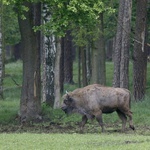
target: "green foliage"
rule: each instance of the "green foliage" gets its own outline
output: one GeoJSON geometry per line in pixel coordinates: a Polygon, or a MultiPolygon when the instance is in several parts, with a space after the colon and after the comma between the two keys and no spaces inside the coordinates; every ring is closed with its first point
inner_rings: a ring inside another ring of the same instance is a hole
{"type": "Polygon", "coordinates": [[[99,23],[99,17],[100,13],[105,12],[108,14],[110,14],[114,13],[114,9],[111,9],[113,8],[107,6],[107,4],[101,1],[97,0],[68,0],[44,0],[43,2],[47,4],[48,10],[51,14],[50,19],[49,21],[39,27],[36,27],[35,30],[39,29],[43,31],[46,34],[54,34],[58,36],[64,36],[67,30],[71,30],[73,34],[75,43],[80,46],[82,46],[86,45],[88,40],[93,40],[97,37],[99,32],[97,27],[99,23]]]}
{"type": "MultiPolygon", "coordinates": [[[[104,2],[97,0],[48,0],[27,0],[28,2],[32,2],[35,3],[40,1],[47,5],[48,10],[51,15],[50,20],[43,25],[42,25],[38,27],[34,27],[34,30],[42,30],[44,34],[48,35],[53,34],[54,34],[61,37],[66,35],[65,34],[67,30],[71,30],[74,37],[74,40],[77,45],[82,46],[86,45],[88,43],[87,42],[95,40],[98,36],[99,31],[97,25],[98,27],[99,21],[99,14],[103,12],[107,16],[105,20],[106,24],[106,34],[108,34],[107,30],[109,25],[110,24],[106,21],[111,19],[115,11],[112,7],[108,5],[110,3],[107,1],[104,2]]],[[[24,12],[29,10],[28,9],[24,4],[27,1],[20,0],[5,0],[4,3],[10,8],[14,7],[14,9],[19,15],[22,19],[25,19],[24,12]]],[[[10,22],[15,22],[15,23],[11,24],[12,23],[8,24],[11,26],[8,31],[6,35],[6,37],[11,39],[8,41],[11,41],[11,43],[16,43],[10,40],[12,40],[18,41],[20,40],[20,36],[18,33],[18,27],[16,23],[16,14],[12,11],[9,13],[13,15],[12,19],[15,18],[15,19],[10,22]],[[11,38],[12,36],[9,36],[9,34],[13,35],[16,38],[11,38]]],[[[10,16],[8,13],[7,14],[10,16]]]]}
{"type": "Polygon", "coordinates": [[[13,45],[19,42],[20,42],[20,33],[19,29],[17,16],[13,9],[13,5],[4,5],[3,8],[3,24],[4,36],[5,44],[8,45],[13,45]]]}

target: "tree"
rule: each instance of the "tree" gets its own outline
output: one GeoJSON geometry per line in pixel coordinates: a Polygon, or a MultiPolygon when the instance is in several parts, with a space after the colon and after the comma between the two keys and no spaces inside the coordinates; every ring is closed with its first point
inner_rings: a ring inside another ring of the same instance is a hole
{"type": "Polygon", "coordinates": [[[137,101],[141,100],[144,98],[146,86],[146,82],[147,64],[147,51],[146,38],[146,34],[147,24],[146,26],[147,18],[147,0],[138,0],[136,6],[136,22],[135,39],[134,45],[133,60],[133,91],[134,99],[137,101]]]}
{"type": "MultiPolygon", "coordinates": [[[[51,34],[50,35],[48,30],[47,34],[43,35],[43,47],[42,56],[43,72],[42,76],[43,90],[42,89],[43,97],[43,101],[45,102],[52,107],[53,107],[54,103],[54,71],[55,61],[56,49],[56,45],[55,36],[51,34]]],[[[48,8],[46,4],[43,4],[43,12],[42,10],[43,18],[43,22],[44,24],[48,22],[51,18],[51,15],[49,13],[48,8]]]]}
{"type": "Polygon", "coordinates": [[[67,31],[65,36],[64,39],[64,83],[67,83],[72,84],[73,82],[73,54],[72,56],[73,51],[72,46],[73,48],[72,43],[71,31],[67,31]]]}
{"type": "Polygon", "coordinates": [[[3,5],[0,1],[0,95],[3,99],[3,34],[2,30],[3,32],[3,28],[2,21],[3,23],[2,17],[3,19],[2,15],[3,11],[3,5]]]}
{"type": "Polygon", "coordinates": [[[82,67],[82,80],[83,86],[86,86],[88,84],[87,81],[87,68],[86,59],[87,61],[86,56],[86,50],[83,46],[83,48],[81,48],[81,53],[82,67]]]}
{"type": "Polygon", "coordinates": [[[41,97],[40,92],[41,94],[40,67],[40,32],[37,31],[36,33],[34,32],[33,27],[37,25],[40,25],[41,5],[40,3],[32,3],[25,1],[24,2],[20,4],[26,8],[26,11],[23,11],[24,19],[22,19],[19,10],[18,11],[18,18],[21,36],[21,39],[23,51],[23,79],[21,96],[20,107],[20,112],[21,122],[24,123],[28,122],[35,119],[40,119],[41,107],[41,97]]]}
{"type": "Polygon", "coordinates": [[[106,83],[106,78],[105,63],[105,53],[104,38],[104,33],[103,18],[103,12],[101,12],[100,15],[100,24],[98,25],[99,33],[98,37],[95,43],[95,47],[93,48],[92,63],[93,61],[92,66],[92,82],[95,83],[99,83],[103,85],[107,84],[106,83]]]}
{"type": "Polygon", "coordinates": [[[60,69],[61,55],[61,38],[58,38],[57,36],[56,45],[56,52],[55,63],[55,67],[54,74],[55,72],[54,81],[54,85],[55,97],[54,104],[54,108],[60,108],[60,99],[61,95],[60,92],[61,88],[60,83],[60,75],[61,77],[60,73],[60,69]]]}
{"type": "Polygon", "coordinates": [[[131,16],[132,0],[122,0],[121,2],[120,0],[119,7],[118,22],[117,29],[115,45],[115,48],[114,53],[115,51],[114,58],[114,76],[113,85],[114,87],[118,87],[129,88],[129,78],[128,74],[129,62],[129,57],[130,39],[131,21],[131,16]]]}

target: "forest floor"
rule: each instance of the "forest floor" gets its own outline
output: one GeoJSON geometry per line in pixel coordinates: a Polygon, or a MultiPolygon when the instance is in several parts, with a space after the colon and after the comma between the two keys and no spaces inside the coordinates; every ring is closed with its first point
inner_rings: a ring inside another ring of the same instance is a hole
{"type": "MultiPolygon", "coordinates": [[[[38,133],[69,133],[67,134],[78,133],[82,134],[89,133],[101,133],[101,128],[96,121],[91,121],[93,122],[88,122],[85,126],[83,131],[80,130],[80,122],[69,122],[65,123],[59,122],[61,123],[55,122],[50,122],[34,123],[29,125],[25,125],[23,126],[18,124],[14,124],[0,125],[0,133],[38,133]]],[[[135,125],[135,129],[134,131],[128,127],[128,125],[127,123],[126,129],[124,133],[127,134],[137,133],[135,134],[150,136],[150,125],[135,125]]],[[[121,121],[119,124],[119,122],[117,123],[109,124],[105,124],[105,133],[122,133],[121,128],[121,121]]]]}

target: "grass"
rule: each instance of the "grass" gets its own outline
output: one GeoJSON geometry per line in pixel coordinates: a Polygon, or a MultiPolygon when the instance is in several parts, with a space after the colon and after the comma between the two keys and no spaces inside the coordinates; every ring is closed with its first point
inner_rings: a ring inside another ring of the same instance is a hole
{"type": "Polygon", "coordinates": [[[3,81],[4,85],[3,87],[4,91],[3,95],[4,99],[0,99],[0,124],[4,124],[4,125],[9,123],[13,123],[15,117],[18,112],[19,108],[19,103],[21,91],[22,77],[22,65],[21,61],[16,61],[18,62],[10,63],[5,65],[5,77],[3,81]]]}
{"type": "Polygon", "coordinates": [[[56,150],[85,150],[114,150],[135,150],[133,149],[140,150],[148,150],[150,145],[149,143],[150,141],[150,136],[146,136],[133,134],[38,134],[24,133],[22,134],[1,134],[0,137],[0,149],[11,150],[18,149],[22,150],[26,149],[35,150],[49,150],[47,149],[56,150]]]}
{"type": "MultiPolygon", "coordinates": [[[[81,121],[81,115],[75,114],[66,117],[66,115],[59,109],[54,110],[43,104],[42,105],[43,112],[45,119],[49,119],[45,122],[40,124],[35,124],[28,128],[21,128],[15,118],[19,110],[19,103],[21,91],[22,77],[22,64],[20,60],[18,62],[6,64],[6,75],[4,79],[4,99],[0,99],[0,149],[10,150],[19,149],[23,150],[24,149],[38,150],[43,149],[49,149],[53,150],[58,149],[72,150],[76,149],[85,150],[90,149],[95,150],[99,149],[112,150],[130,150],[134,149],[139,150],[148,150],[150,145],[150,106],[150,90],[148,87],[146,97],[144,101],[138,103],[132,102],[133,119],[135,126],[136,130],[135,132],[131,130],[127,129],[125,133],[120,133],[121,126],[121,122],[116,113],[114,113],[107,115],[103,115],[106,131],[105,133],[101,133],[100,127],[96,121],[91,122],[90,120],[85,127],[84,134],[79,134],[78,122],[81,121]]],[[[112,62],[106,62],[106,70],[107,85],[112,87],[113,73],[113,66],[112,62]]],[[[71,91],[77,88],[77,84],[72,85],[65,85],[65,90],[71,91]]],[[[74,64],[74,80],[76,84],[77,82],[77,64],[74,64]]],[[[132,89],[132,63],[130,63],[130,89],[132,89]]],[[[150,80],[149,75],[147,81],[147,86],[150,86],[150,80]]],[[[150,74],[150,64],[148,64],[148,74],[150,74]]]]}

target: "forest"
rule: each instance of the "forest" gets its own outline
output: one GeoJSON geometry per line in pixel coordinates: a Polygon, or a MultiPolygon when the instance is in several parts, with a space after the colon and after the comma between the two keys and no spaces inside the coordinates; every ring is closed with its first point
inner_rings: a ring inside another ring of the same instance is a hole
{"type": "Polygon", "coordinates": [[[148,149],[150,138],[150,111],[149,107],[150,101],[150,80],[149,76],[150,72],[150,36],[149,38],[150,23],[149,19],[150,13],[150,0],[121,0],[123,1],[113,0],[109,1],[95,0],[2,0],[0,3],[0,140],[0,149],[17,149],[18,144],[23,149],[27,148],[34,149],[118,149],[132,149],[138,146],[138,149],[148,149]],[[82,116],[78,114],[66,115],[61,109],[63,95],[76,89],[84,87],[93,84],[99,84],[103,87],[108,87],[128,89],[131,94],[131,109],[133,117],[133,122],[135,126],[135,132],[126,127],[124,134],[121,130],[121,122],[116,113],[103,115],[106,130],[103,134],[99,125],[95,120],[88,121],[84,128],[83,135],[80,129],[82,116]],[[41,139],[36,134],[40,133],[41,139]],[[10,140],[10,144],[5,143],[10,140]],[[21,142],[22,140],[27,142],[21,142]]]}

